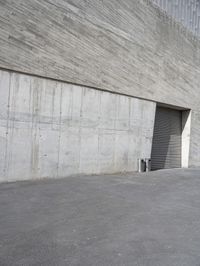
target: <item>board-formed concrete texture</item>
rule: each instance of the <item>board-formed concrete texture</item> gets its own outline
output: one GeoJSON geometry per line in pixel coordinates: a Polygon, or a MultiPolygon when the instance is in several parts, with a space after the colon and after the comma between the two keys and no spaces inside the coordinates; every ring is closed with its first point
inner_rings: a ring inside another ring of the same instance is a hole
{"type": "Polygon", "coordinates": [[[200,256],[200,170],[192,169],[173,170],[154,171],[146,174],[68,177],[67,179],[53,180],[26,181],[4,184],[0,184],[0,266],[121,266],[200,266],[200,256]]]}
{"type": "Polygon", "coordinates": [[[0,71],[0,132],[1,136],[0,171],[1,181],[34,178],[65,176],[81,174],[114,173],[128,171],[137,171],[137,158],[150,158],[153,133],[155,108],[156,103],[98,90],[68,84],[21,74],[0,71]]]}
{"type": "Polygon", "coordinates": [[[136,171],[138,158],[151,157],[151,150],[156,104],[162,104],[183,110],[182,155],[182,167],[200,166],[200,53],[200,42],[196,35],[169,16],[174,15],[155,6],[155,1],[143,0],[104,1],[94,0],[46,0],[42,1],[34,0],[0,0],[0,137],[0,181],[74,175],[83,173],[87,174],[110,173],[136,171]]]}
{"type": "Polygon", "coordinates": [[[55,0],[42,1],[32,0],[6,0],[0,2],[0,67],[30,73],[71,82],[154,100],[188,108],[199,108],[200,100],[200,92],[199,88],[200,80],[200,48],[199,41],[179,26],[151,4],[149,0],[125,0],[121,1],[115,0],[104,1],[94,0],[55,0]]]}

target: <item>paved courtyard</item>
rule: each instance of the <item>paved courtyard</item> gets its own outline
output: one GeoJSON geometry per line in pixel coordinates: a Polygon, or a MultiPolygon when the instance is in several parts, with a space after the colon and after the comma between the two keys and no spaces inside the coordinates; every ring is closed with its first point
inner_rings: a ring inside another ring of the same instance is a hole
{"type": "Polygon", "coordinates": [[[136,265],[141,266],[200,266],[200,170],[190,170],[166,170],[142,174],[111,175],[103,176],[85,176],[54,180],[49,180],[9,183],[0,185],[0,265],[4,266],[21,265],[19,266],[45,265],[49,266],[53,265],[108,266],[136,265]]]}

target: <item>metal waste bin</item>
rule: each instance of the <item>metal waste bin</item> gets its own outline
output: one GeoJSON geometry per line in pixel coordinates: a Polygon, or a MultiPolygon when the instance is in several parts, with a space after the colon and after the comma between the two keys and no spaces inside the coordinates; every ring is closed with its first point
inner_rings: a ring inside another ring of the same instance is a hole
{"type": "Polygon", "coordinates": [[[146,166],[146,172],[152,171],[151,170],[151,159],[150,158],[146,158],[145,160],[146,166]]]}
{"type": "Polygon", "coordinates": [[[147,171],[146,170],[146,164],[145,159],[138,159],[138,171],[139,173],[147,171]]]}

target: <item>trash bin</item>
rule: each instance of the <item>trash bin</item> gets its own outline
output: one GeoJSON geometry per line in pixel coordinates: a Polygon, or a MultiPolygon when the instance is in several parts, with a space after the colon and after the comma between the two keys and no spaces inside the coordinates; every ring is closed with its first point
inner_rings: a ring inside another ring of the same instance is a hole
{"type": "Polygon", "coordinates": [[[139,173],[147,171],[146,170],[146,163],[144,159],[138,159],[138,171],[139,173]]]}
{"type": "Polygon", "coordinates": [[[146,166],[146,172],[152,171],[151,170],[151,159],[150,158],[146,158],[145,160],[146,166]]]}

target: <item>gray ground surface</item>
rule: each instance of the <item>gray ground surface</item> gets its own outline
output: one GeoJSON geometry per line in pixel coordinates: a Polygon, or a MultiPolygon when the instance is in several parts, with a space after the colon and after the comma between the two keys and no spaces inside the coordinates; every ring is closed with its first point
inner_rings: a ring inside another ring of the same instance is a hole
{"type": "Polygon", "coordinates": [[[57,180],[47,180],[31,182],[20,182],[0,185],[0,265],[26,265],[78,265],[82,266],[99,265],[111,265],[115,266],[122,265],[174,266],[175,265],[186,266],[200,265],[200,170],[170,170],[153,172],[149,174],[142,174],[106,176],[76,177],[57,180]]]}

